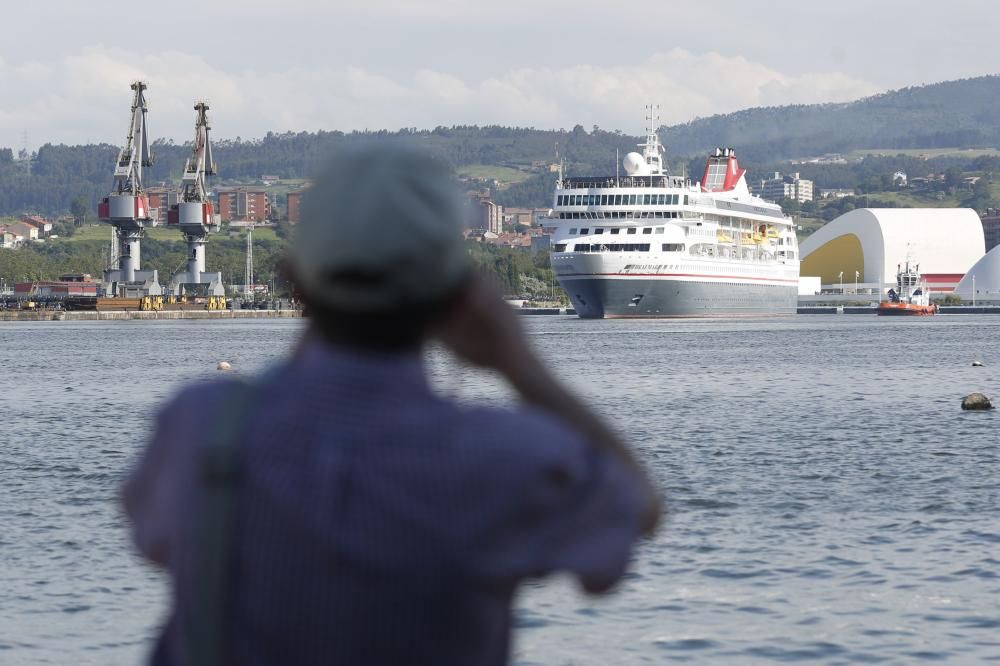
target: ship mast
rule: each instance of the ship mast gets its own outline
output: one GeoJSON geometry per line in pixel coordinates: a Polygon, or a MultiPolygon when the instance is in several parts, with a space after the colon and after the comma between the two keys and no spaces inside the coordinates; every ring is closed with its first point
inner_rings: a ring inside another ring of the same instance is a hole
{"type": "Polygon", "coordinates": [[[664,169],[662,157],[664,150],[662,144],[660,144],[656,130],[656,126],[660,118],[658,114],[659,110],[659,105],[650,104],[645,106],[646,112],[646,119],[649,123],[645,142],[637,145],[642,149],[642,155],[649,170],[652,175],[669,175],[668,171],[664,169]]]}

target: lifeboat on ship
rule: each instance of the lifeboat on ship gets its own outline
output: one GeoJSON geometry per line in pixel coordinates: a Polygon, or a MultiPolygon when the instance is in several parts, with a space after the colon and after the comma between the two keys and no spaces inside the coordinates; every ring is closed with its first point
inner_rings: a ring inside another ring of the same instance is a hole
{"type": "Polygon", "coordinates": [[[925,316],[937,314],[937,306],[930,303],[928,290],[919,273],[919,265],[911,269],[908,259],[904,267],[900,265],[897,268],[897,283],[895,289],[889,289],[886,300],[881,301],[877,309],[877,314],[883,316],[925,316]]]}

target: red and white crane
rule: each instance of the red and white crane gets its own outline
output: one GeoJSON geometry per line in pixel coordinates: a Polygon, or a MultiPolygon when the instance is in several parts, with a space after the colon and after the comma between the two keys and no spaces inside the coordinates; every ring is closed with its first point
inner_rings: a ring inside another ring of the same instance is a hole
{"type": "Polygon", "coordinates": [[[157,222],[143,187],[143,168],[153,165],[153,157],[149,148],[146,124],[147,106],[144,93],[148,86],[142,81],[137,81],[130,84],[134,93],[131,111],[131,118],[125,144],[119,152],[114,172],[114,190],[98,204],[98,218],[114,227],[119,249],[119,271],[109,271],[106,282],[131,283],[136,282],[136,273],[141,267],[140,242],[144,229],[155,226],[157,222]]]}
{"type": "MultiPolygon", "coordinates": [[[[177,226],[181,231],[187,244],[187,272],[174,277],[171,283],[171,290],[178,296],[183,284],[202,284],[205,271],[205,248],[208,233],[219,230],[219,219],[208,196],[205,181],[206,176],[216,174],[216,166],[212,156],[207,113],[209,106],[204,102],[198,101],[194,107],[196,112],[195,137],[191,156],[186,161],[182,178],[182,189],[179,202],[171,207],[168,213],[168,225],[177,226]]],[[[208,282],[216,281],[210,278],[208,282]]]]}

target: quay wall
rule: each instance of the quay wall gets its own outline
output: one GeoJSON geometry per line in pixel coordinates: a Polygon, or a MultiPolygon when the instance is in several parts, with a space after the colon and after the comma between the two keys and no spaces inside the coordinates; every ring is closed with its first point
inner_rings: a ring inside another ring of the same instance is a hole
{"type": "Polygon", "coordinates": [[[1,310],[0,321],[84,321],[129,320],[238,319],[301,318],[301,310],[187,310],[165,311],[74,311],[52,310],[1,310]]]}

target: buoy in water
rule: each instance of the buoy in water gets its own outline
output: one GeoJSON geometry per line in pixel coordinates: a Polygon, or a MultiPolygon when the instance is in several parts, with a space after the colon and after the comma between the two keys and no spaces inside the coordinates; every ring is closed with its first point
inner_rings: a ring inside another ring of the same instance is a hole
{"type": "Polygon", "coordinates": [[[226,361],[220,361],[217,366],[217,371],[228,371],[232,369],[230,363],[226,361]]]}
{"type": "Polygon", "coordinates": [[[972,367],[983,367],[983,363],[981,361],[977,360],[976,360],[972,362],[972,367]]]}
{"type": "Polygon", "coordinates": [[[989,410],[993,409],[993,405],[988,397],[981,393],[976,392],[968,395],[962,400],[961,407],[964,410],[989,410]]]}

